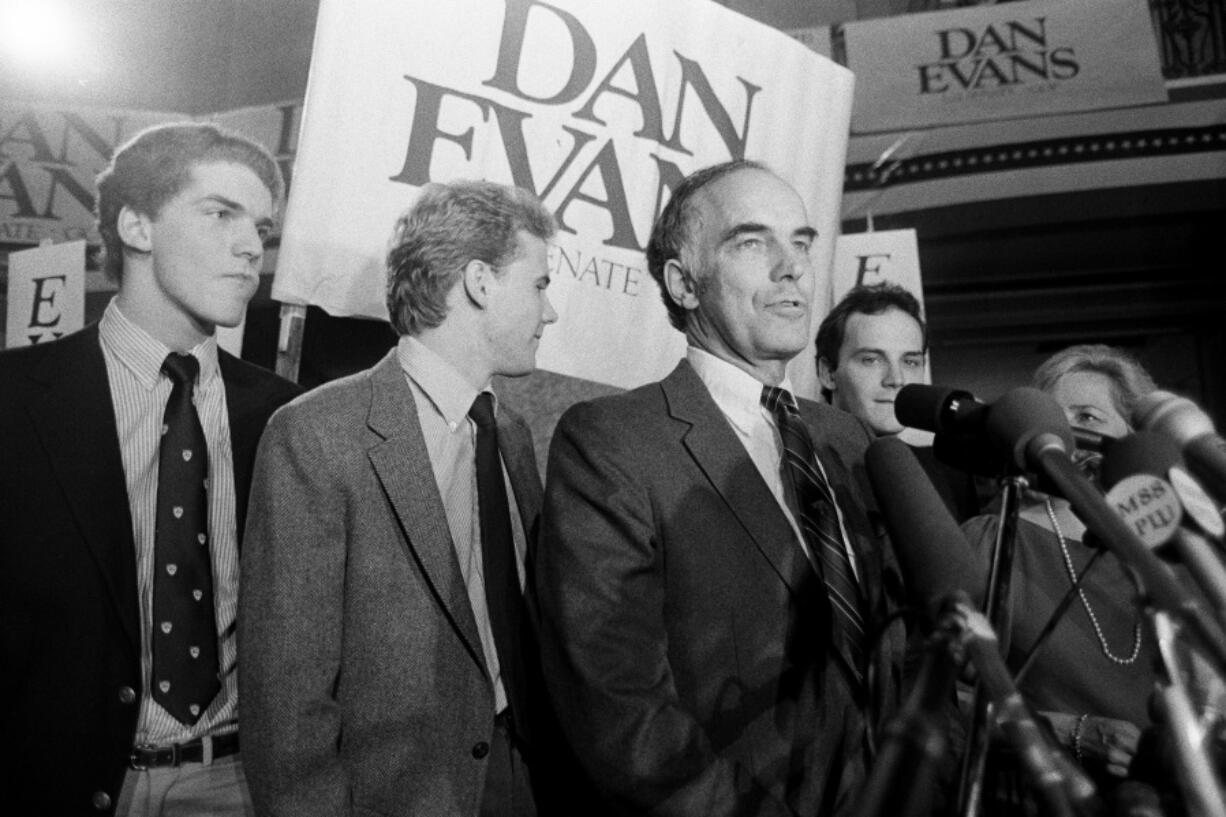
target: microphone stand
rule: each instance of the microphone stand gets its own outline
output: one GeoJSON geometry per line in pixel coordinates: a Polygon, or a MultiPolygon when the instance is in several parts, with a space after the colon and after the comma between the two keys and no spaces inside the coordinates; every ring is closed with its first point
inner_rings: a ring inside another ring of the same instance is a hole
{"type": "MultiPolygon", "coordinates": [[[[1001,506],[998,518],[997,534],[993,543],[990,571],[984,607],[988,620],[1000,639],[1002,656],[1007,654],[1011,627],[1010,591],[1015,539],[1021,495],[1028,484],[1023,475],[1011,474],[1001,478],[1001,506]]],[[[971,718],[967,733],[967,741],[960,768],[956,813],[962,817],[978,817],[983,808],[984,778],[989,742],[989,726],[992,716],[990,699],[981,683],[977,682],[974,691],[971,718]]]]}
{"type": "Polygon", "coordinates": [[[1206,747],[1206,735],[1198,720],[1184,677],[1180,670],[1176,646],[1182,627],[1169,613],[1158,610],[1148,603],[1143,606],[1157,640],[1164,677],[1158,684],[1155,698],[1164,715],[1162,720],[1170,731],[1176,764],[1176,776],[1183,794],[1185,809],[1190,817],[1226,817],[1226,791],[1220,781],[1206,747]]]}

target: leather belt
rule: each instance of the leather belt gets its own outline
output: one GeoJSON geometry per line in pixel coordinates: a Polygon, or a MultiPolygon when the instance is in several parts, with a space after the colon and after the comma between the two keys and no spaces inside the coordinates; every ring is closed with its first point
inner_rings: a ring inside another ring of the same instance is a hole
{"type": "Polygon", "coordinates": [[[203,762],[205,758],[205,741],[211,742],[211,758],[216,759],[235,754],[239,749],[239,737],[237,732],[214,736],[207,736],[187,742],[163,747],[148,745],[139,745],[133,748],[129,757],[129,764],[135,771],[161,767],[177,767],[184,763],[194,763],[203,762]]]}

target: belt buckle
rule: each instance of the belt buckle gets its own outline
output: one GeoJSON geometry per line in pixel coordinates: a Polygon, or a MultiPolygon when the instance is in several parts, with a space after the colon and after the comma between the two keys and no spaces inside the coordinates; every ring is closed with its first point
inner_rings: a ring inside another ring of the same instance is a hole
{"type": "Polygon", "coordinates": [[[157,747],[151,744],[137,744],[130,753],[129,758],[129,764],[132,769],[139,771],[144,771],[149,769],[150,767],[143,757],[155,755],[157,747]]]}

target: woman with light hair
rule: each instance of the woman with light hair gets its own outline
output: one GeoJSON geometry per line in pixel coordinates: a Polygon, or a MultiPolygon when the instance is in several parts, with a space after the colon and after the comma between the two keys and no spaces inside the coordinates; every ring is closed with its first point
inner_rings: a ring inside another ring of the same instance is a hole
{"type": "MultiPolygon", "coordinates": [[[[1157,647],[1143,620],[1133,579],[1113,553],[1098,551],[1083,540],[1086,528],[1065,499],[1029,490],[1022,501],[1016,533],[1011,591],[1012,623],[1008,664],[1014,672],[1026,666],[1018,685],[1027,701],[1050,721],[1055,737],[1076,757],[1107,794],[1128,771],[1143,727],[1149,723],[1148,701],[1154,687],[1157,647]],[[1044,627],[1091,560],[1095,560],[1070,606],[1045,642],[1031,655],[1044,627]]],[[[1071,427],[1115,438],[1130,434],[1132,409],[1140,398],[1156,388],[1153,379],[1131,355],[1117,348],[1101,345],[1076,345],[1060,351],[1040,365],[1034,375],[1034,385],[1053,397],[1065,412],[1071,427]]],[[[984,514],[967,521],[962,528],[986,565],[997,530],[998,517],[984,514]]],[[[1079,450],[1073,458],[1086,475],[1096,480],[1099,455],[1079,450]]],[[[997,785],[995,795],[1009,802],[1012,798],[997,785]]]]}

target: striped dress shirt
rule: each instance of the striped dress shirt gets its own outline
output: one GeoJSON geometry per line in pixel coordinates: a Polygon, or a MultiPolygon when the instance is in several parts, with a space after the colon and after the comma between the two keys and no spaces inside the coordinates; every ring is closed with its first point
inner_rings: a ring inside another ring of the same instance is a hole
{"type": "Polygon", "coordinates": [[[201,363],[194,398],[207,443],[209,463],[208,522],[214,580],[214,603],[219,641],[218,652],[222,689],[198,722],[190,727],[179,722],[154,701],[151,694],[152,644],[151,640],[156,508],[161,428],[172,385],[160,368],[171,350],[124,316],[113,298],[98,325],[116,420],[135,542],[141,633],[141,665],[143,689],[135,743],[165,745],[187,741],[205,735],[217,735],[237,730],[236,616],[239,574],[233,460],[224,385],[219,368],[217,341],[211,336],[189,352],[201,363]]]}

